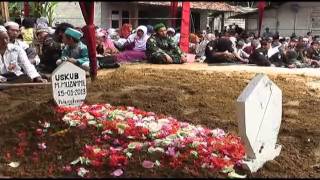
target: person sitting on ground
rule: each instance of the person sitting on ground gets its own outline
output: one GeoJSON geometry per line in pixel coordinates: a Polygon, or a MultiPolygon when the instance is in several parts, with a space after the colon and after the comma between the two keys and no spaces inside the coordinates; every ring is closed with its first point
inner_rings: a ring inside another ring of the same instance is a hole
{"type": "Polygon", "coordinates": [[[266,40],[262,40],[261,43],[261,47],[255,50],[254,51],[250,56],[249,59],[249,63],[251,64],[255,64],[259,66],[271,66],[271,62],[269,61],[268,54],[268,50],[270,49],[271,45],[271,43],[266,40]]]}
{"type": "Polygon", "coordinates": [[[260,47],[260,43],[259,40],[253,39],[252,38],[250,45],[251,46],[248,46],[244,47],[243,51],[247,53],[249,55],[251,55],[256,49],[260,47]]]}
{"type": "Polygon", "coordinates": [[[47,82],[46,80],[41,78],[40,74],[36,71],[35,67],[29,61],[25,51],[20,47],[11,43],[9,43],[9,37],[7,31],[7,30],[4,26],[0,26],[0,52],[1,56],[0,67],[0,74],[2,82],[4,81],[13,82],[20,82],[26,80],[26,77],[28,77],[34,82],[47,82]]]}
{"type": "Polygon", "coordinates": [[[242,58],[247,60],[248,61],[250,55],[243,51],[243,48],[245,44],[243,40],[239,40],[236,44],[236,53],[242,58]]]}
{"type": "Polygon", "coordinates": [[[126,50],[116,55],[117,61],[120,62],[125,62],[140,61],[146,59],[146,53],[145,55],[146,48],[146,44],[149,37],[147,33],[147,27],[145,26],[140,26],[137,28],[137,32],[131,36],[130,35],[127,41],[127,44],[133,44],[133,49],[131,50],[126,50]]]}
{"type": "Polygon", "coordinates": [[[212,33],[208,33],[210,34],[206,34],[203,39],[200,43],[196,50],[196,57],[200,58],[200,62],[202,62],[206,59],[205,55],[205,51],[207,44],[211,41],[215,39],[215,35],[212,33]]]}
{"type": "Polygon", "coordinates": [[[319,43],[318,41],[314,41],[310,44],[312,45],[307,49],[306,53],[306,57],[309,58],[312,62],[311,61],[312,65],[313,66],[318,67],[317,63],[318,65],[320,62],[320,56],[319,43]]]}
{"type": "Polygon", "coordinates": [[[15,23],[16,22],[8,21],[10,22],[6,22],[4,25],[6,29],[10,39],[10,43],[14,44],[22,48],[27,54],[27,56],[29,60],[33,65],[37,65],[40,63],[40,59],[37,54],[35,56],[34,52],[37,50],[32,47],[28,47],[30,46],[21,40],[19,39],[18,38],[20,34],[20,31],[19,24],[15,23]]]}
{"type": "MultiPolygon", "coordinates": [[[[170,26],[167,30],[167,33],[168,37],[173,38],[176,33],[176,31],[171,27],[170,26]]],[[[178,43],[177,42],[177,44],[178,44],[178,43]]]]}
{"type": "MultiPolygon", "coordinates": [[[[314,61],[306,57],[305,49],[305,45],[302,43],[298,43],[295,48],[295,50],[288,50],[285,55],[285,59],[286,67],[291,68],[300,68],[311,67],[314,61]]],[[[317,65],[317,63],[314,64],[317,65]]]]}
{"type": "Polygon", "coordinates": [[[87,46],[83,44],[80,40],[83,35],[82,33],[72,28],[67,28],[64,34],[63,35],[63,43],[66,45],[63,50],[61,58],[57,60],[56,64],[59,65],[65,61],[68,61],[80,67],[86,71],[90,71],[88,52],[87,46]]]}
{"type": "Polygon", "coordinates": [[[39,45],[39,56],[40,58],[39,71],[45,73],[52,73],[56,67],[57,67],[56,62],[61,56],[62,51],[61,50],[61,46],[59,42],[54,41],[53,35],[49,34],[49,28],[44,26],[40,26],[36,28],[36,33],[35,33],[37,41],[39,45]]]}
{"type": "Polygon", "coordinates": [[[229,37],[225,36],[227,35],[222,36],[222,37],[209,42],[207,45],[205,52],[206,58],[205,62],[210,63],[234,63],[238,62],[243,63],[248,63],[248,61],[240,57],[235,51],[235,49],[232,42],[229,37]]]}
{"type": "Polygon", "coordinates": [[[200,39],[196,34],[192,33],[189,35],[189,53],[194,54],[196,54],[196,49],[198,48],[200,41],[200,39]]]}
{"type": "Polygon", "coordinates": [[[128,23],[124,23],[126,24],[123,24],[120,30],[120,37],[126,39],[131,35],[132,31],[132,25],[128,23]]]}
{"type": "Polygon", "coordinates": [[[148,36],[152,36],[150,35],[154,34],[154,30],[152,25],[147,25],[147,32],[148,36]]]}
{"type": "Polygon", "coordinates": [[[146,54],[148,59],[150,63],[163,64],[181,64],[186,62],[187,60],[186,56],[174,42],[167,35],[166,26],[162,23],[158,23],[160,24],[155,25],[154,30],[157,32],[148,39],[146,47],[146,54]]]}
{"type": "Polygon", "coordinates": [[[96,34],[97,51],[97,55],[98,54],[106,56],[109,56],[114,55],[120,52],[118,50],[114,45],[114,44],[110,38],[105,30],[101,29],[97,29],[96,34]]]}
{"type": "Polygon", "coordinates": [[[75,27],[71,24],[67,23],[60,23],[62,24],[58,24],[56,27],[56,29],[54,33],[54,40],[59,43],[61,43],[62,48],[60,49],[63,49],[63,41],[62,41],[64,33],[65,32],[67,28],[73,28],[75,27]]]}
{"type": "Polygon", "coordinates": [[[35,24],[34,19],[30,18],[26,17],[28,18],[23,19],[22,23],[21,34],[23,38],[23,40],[26,44],[30,45],[33,41],[34,37],[34,33],[33,29],[35,24]]]}

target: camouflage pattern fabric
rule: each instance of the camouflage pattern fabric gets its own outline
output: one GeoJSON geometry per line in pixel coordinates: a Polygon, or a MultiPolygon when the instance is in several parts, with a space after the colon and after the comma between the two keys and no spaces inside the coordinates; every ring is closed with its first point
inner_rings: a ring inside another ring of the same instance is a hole
{"type": "Polygon", "coordinates": [[[180,64],[183,53],[180,49],[174,42],[171,38],[167,37],[163,38],[158,37],[156,34],[150,37],[147,42],[146,47],[146,54],[149,62],[157,64],[162,64],[164,63],[163,59],[165,58],[165,54],[168,54],[172,59],[174,64],[180,64]]]}

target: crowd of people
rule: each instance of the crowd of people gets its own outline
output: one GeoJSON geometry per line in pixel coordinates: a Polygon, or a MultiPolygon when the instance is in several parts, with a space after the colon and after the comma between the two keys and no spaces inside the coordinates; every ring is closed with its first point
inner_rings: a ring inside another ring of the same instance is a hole
{"type": "MultiPolygon", "coordinates": [[[[71,62],[88,72],[90,70],[88,50],[81,28],[72,25],[68,23],[61,23],[52,28],[44,18],[35,19],[31,18],[25,18],[21,24],[10,21],[0,25],[0,51],[1,55],[0,68],[0,81],[18,81],[27,77],[35,82],[46,82],[42,75],[46,73],[52,73],[56,67],[65,61],[71,62]]],[[[249,33],[236,25],[230,25],[229,30],[227,27],[221,32],[216,31],[212,34],[208,29],[198,33],[191,33],[189,39],[189,54],[195,54],[196,61],[210,63],[230,63],[253,64],[260,66],[270,66],[294,68],[311,67],[320,67],[320,54],[318,37],[309,32],[305,37],[298,37],[293,34],[291,37],[280,37],[278,33],[272,33],[267,27],[261,38],[256,36],[254,33],[249,33]]],[[[120,29],[115,29],[111,28],[107,29],[96,27],[96,47],[97,57],[106,57],[112,59],[117,63],[138,62],[147,62],[157,64],[182,64],[187,62],[187,54],[181,51],[179,47],[180,36],[179,29],[175,29],[171,27],[167,27],[162,22],[154,26],[148,25],[147,26],[141,25],[134,29],[131,24],[123,24],[120,29]]],[[[103,68],[101,63],[98,61],[102,58],[98,58],[97,66],[103,68]]]]}

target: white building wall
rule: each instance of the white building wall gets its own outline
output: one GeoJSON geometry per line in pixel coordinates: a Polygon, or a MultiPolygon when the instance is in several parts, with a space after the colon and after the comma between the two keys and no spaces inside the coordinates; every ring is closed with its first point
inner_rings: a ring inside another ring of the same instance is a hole
{"type": "MultiPolygon", "coordinates": [[[[264,19],[262,25],[262,34],[264,31],[265,27],[269,27],[271,31],[276,32],[274,31],[278,30],[281,36],[291,36],[294,31],[294,21],[296,17],[295,32],[297,36],[304,36],[308,32],[312,30],[314,35],[320,35],[320,26],[312,27],[312,20],[311,14],[316,11],[319,12],[319,16],[314,16],[320,25],[320,2],[289,2],[291,3],[286,3],[281,6],[278,10],[274,9],[270,10],[266,10],[264,14],[264,19]],[[291,7],[293,3],[299,5],[298,11],[295,18],[295,14],[291,7]]],[[[258,29],[258,26],[254,31],[254,27],[258,25],[258,12],[256,14],[248,17],[247,21],[247,25],[246,29],[249,31],[253,31],[257,33],[258,29]]]]}
{"type": "MultiPolygon", "coordinates": [[[[101,26],[105,28],[110,28],[111,26],[111,17],[112,11],[119,11],[120,13],[119,12],[120,28],[122,24],[122,11],[129,11],[129,18],[131,18],[135,16],[136,15],[137,5],[131,2],[102,2],[101,7],[101,26]]],[[[130,23],[135,27],[137,26],[134,20],[133,19],[130,23]]]]}
{"type": "MultiPolygon", "coordinates": [[[[56,17],[54,22],[53,24],[57,22],[67,22],[74,25],[75,26],[79,27],[83,27],[85,24],[82,13],[80,7],[79,2],[74,1],[72,2],[59,2],[57,6],[57,8],[55,12],[56,13],[56,17]]],[[[100,26],[101,24],[101,2],[95,2],[95,17],[94,21],[95,25],[100,26]]]]}

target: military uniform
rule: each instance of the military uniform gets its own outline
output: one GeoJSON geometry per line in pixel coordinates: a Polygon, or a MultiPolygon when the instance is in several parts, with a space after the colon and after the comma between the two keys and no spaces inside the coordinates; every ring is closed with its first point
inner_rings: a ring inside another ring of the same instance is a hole
{"type": "Polygon", "coordinates": [[[168,37],[162,38],[159,37],[155,34],[150,37],[147,42],[146,47],[146,53],[148,60],[152,63],[158,64],[162,64],[164,63],[163,59],[165,58],[165,54],[168,54],[172,59],[174,64],[181,64],[181,58],[183,54],[183,53],[180,49],[172,39],[168,37]]]}

